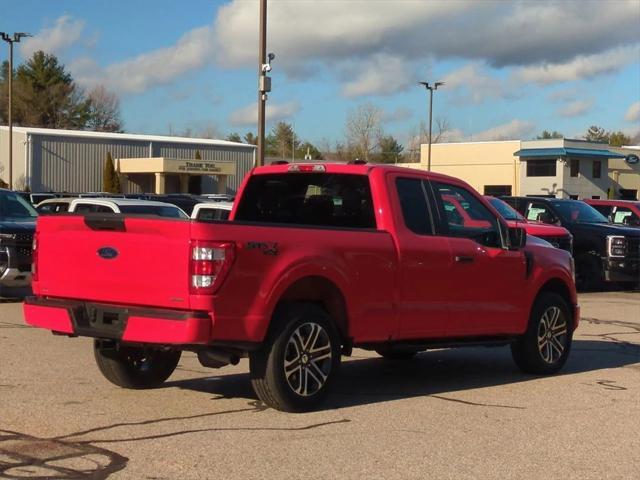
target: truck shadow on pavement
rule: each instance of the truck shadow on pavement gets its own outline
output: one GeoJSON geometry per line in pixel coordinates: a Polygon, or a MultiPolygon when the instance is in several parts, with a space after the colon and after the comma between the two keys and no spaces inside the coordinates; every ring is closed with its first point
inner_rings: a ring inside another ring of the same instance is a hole
{"type": "MultiPolygon", "coordinates": [[[[479,403],[447,397],[446,394],[486,387],[505,385],[530,381],[541,377],[525,374],[519,371],[513,362],[508,348],[486,348],[470,347],[450,350],[436,350],[423,353],[408,361],[390,361],[377,357],[362,357],[357,349],[354,356],[343,362],[340,373],[331,387],[324,409],[332,409],[418,397],[428,397],[475,406],[524,410],[526,406],[516,405],[479,403]]],[[[569,360],[558,376],[565,376],[594,371],[627,367],[640,369],[640,352],[640,344],[619,341],[601,334],[602,340],[574,340],[569,360]]],[[[248,373],[204,377],[166,383],[166,387],[174,387],[232,398],[255,399],[248,373]]],[[[610,389],[624,389],[624,387],[612,386],[604,379],[601,385],[610,389]]]]}

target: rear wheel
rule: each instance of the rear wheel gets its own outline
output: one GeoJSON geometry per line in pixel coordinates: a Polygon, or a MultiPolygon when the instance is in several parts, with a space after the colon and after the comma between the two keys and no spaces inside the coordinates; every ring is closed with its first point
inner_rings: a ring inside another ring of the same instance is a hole
{"type": "Polygon", "coordinates": [[[124,388],[137,389],[153,388],[162,384],[173,372],[178,364],[181,355],[181,351],[168,351],[155,349],[120,345],[113,343],[94,340],[94,354],[98,368],[107,380],[114,384],[124,388]]]}
{"type": "Polygon", "coordinates": [[[327,389],[337,372],[341,358],[341,345],[339,333],[328,314],[317,305],[297,303],[281,308],[276,315],[272,329],[262,349],[250,354],[250,371],[253,388],[260,399],[269,406],[282,411],[293,412],[309,411],[319,405],[327,394],[327,389]]]}
{"type": "Polygon", "coordinates": [[[567,360],[570,350],[572,339],[571,314],[567,305],[563,298],[555,293],[543,292],[537,298],[532,309],[528,329],[511,347],[513,359],[520,369],[527,373],[540,374],[553,374],[560,370],[567,360]]]}

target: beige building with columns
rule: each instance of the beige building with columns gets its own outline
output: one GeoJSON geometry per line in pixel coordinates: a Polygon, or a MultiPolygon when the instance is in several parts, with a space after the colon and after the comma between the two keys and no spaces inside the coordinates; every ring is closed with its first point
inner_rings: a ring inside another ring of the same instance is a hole
{"type": "MultiPolygon", "coordinates": [[[[633,154],[640,154],[640,147],[615,148],[602,143],[570,139],[549,139],[549,140],[440,143],[431,145],[431,170],[463,179],[481,193],[486,195],[543,196],[553,196],[559,198],[616,198],[637,199],[640,188],[640,163],[634,161],[633,154]]],[[[422,144],[420,163],[404,163],[398,165],[426,170],[428,162],[428,145],[422,144]]]]}

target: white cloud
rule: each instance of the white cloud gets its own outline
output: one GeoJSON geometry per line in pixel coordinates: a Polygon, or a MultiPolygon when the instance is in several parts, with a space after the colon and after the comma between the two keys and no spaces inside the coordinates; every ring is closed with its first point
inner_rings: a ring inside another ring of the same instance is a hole
{"type": "Polygon", "coordinates": [[[85,86],[92,86],[96,84],[102,84],[116,93],[123,94],[140,93],[151,87],[170,83],[181,76],[188,72],[202,68],[211,62],[214,48],[211,28],[206,26],[191,30],[185,34],[172,46],[157,49],[127,60],[109,65],[105,68],[101,68],[92,60],[86,57],[78,59],[70,64],[70,68],[79,83],[85,86]]]}
{"type": "Polygon", "coordinates": [[[63,15],[56,20],[52,26],[46,27],[32,37],[23,39],[20,43],[20,52],[23,57],[29,57],[35,52],[41,50],[46,53],[59,55],[80,40],[85,26],[85,22],[79,19],[75,19],[69,15],[63,15]]]}
{"type": "Polygon", "coordinates": [[[630,122],[639,122],[640,120],[640,101],[638,101],[630,105],[627,111],[624,119],[630,122]]]}
{"type": "Polygon", "coordinates": [[[530,122],[515,119],[509,122],[475,134],[472,137],[474,141],[490,141],[505,140],[520,139],[533,132],[535,125],[530,122]]]}
{"type": "Polygon", "coordinates": [[[406,89],[415,79],[415,75],[410,67],[409,62],[399,57],[383,53],[374,55],[367,60],[356,64],[352,64],[349,73],[355,74],[355,78],[346,82],[343,87],[342,92],[346,97],[354,97],[368,95],[386,95],[398,92],[406,89]]]}
{"type": "MultiPolygon", "coordinates": [[[[267,102],[265,114],[266,120],[268,122],[283,120],[294,115],[300,110],[300,104],[296,101],[291,101],[280,104],[267,102]]],[[[229,123],[236,127],[240,126],[257,125],[258,118],[257,107],[257,102],[239,109],[231,113],[229,117],[229,123]]]]}
{"type": "Polygon", "coordinates": [[[480,103],[488,99],[497,98],[504,98],[512,96],[508,88],[503,81],[488,74],[485,68],[478,63],[473,62],[466,65],[445,75],[442,79],[446,84],[441,88],[460,92],[460,101],[476,103],[480,103]]]}
{"type": "Polygon", "coordinates": [[[565,63],[545,63],[519,68],[514,73],[514,78],[520,81],[545,85],[579,80],[615,72],[627,65],[640,60],[640,44],[629,47],[618,48],[598,54],[578,56],[565,63]]]}
{"type": "Polygon", "coordinates": [[[389,123],[398,122],[402,121],[407,120],[413,117],[413,111],[407,108],[403,107],[399,107],[394,110],[390,111],[384,111],[382,114],[381,121],[384,123],[389,123]]]}
{"type": "MultiPolygon", "coordinates": [[[[620,0],[611,8],[603,8],[597,3],[558,0],[542,2],[486,0],[481,2],[471,0],[449,1],[376,1],[373,9],[370,0],[344,1],[292,1],[271,2],[269,6],[268,48],[277,54],[281,65],[348,59],[361,60],[379,52],[414,60],[430,58],[462,58],[483,61],[492,66],[523,65],[534,63],[564,63],[579,55],[588,55],[640,41],[637,25],[640,16],[636,0],[620,0]]],[[[221,8],[215,23],[215,36],[218,44],[217,59],[223,65],[232,67],[251,66],[256,63],[258,2],[235,0],[221,8]]]]}
{"type": "Polygon", "coordinates": [[[561,116],[566,118],[575,117],[583,115],[589,111],[593,106],[594,102],[591,98],[586,100],[577,100],[573,101],[558,109],[556,113],[561,116]]]}

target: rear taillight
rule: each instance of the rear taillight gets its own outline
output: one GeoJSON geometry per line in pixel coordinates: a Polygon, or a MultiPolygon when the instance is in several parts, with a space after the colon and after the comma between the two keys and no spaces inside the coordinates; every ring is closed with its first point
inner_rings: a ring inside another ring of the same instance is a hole
{"type": "Polygon", "coordinates": [[[230,269],[235,257],[235,245],[231,242],[204,242],[196,241],[191,244],[190,277],[190,290],[191,294],[195,294],[202,295],[215,293],[223,282],[230,269]]]}
{"type": "Polygon", "coordinates": [[[37,260],[38,262],[38,232],[35,232],[33,239],[32,248],[32,264],[31,268],[32,274],[32,281],[37,281],[38,279],[37,260]]]}

